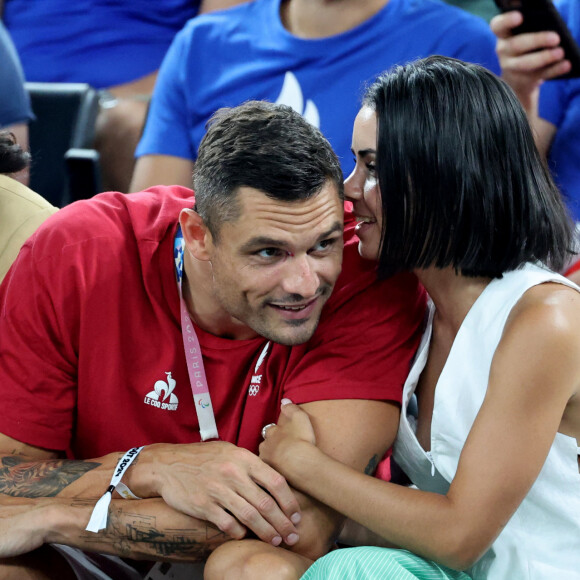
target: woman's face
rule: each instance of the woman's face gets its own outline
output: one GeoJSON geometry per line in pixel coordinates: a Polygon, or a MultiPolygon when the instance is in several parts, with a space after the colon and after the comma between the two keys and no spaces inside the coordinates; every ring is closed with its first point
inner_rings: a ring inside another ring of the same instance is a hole
{"type": "Polygon", "coordinates": [[[353,210],[358,222],[355,230],[359,238],[359,253],[364,259],[378,260],[382,231],[382,211],[380,194],[376,172],[377,120],[375,112],[366,106],[359,111],[354,123],[352,139],[352,151],[355,158],[355,167],[345,182],[345,193],[347,198],[353,202],[353,210]]]}

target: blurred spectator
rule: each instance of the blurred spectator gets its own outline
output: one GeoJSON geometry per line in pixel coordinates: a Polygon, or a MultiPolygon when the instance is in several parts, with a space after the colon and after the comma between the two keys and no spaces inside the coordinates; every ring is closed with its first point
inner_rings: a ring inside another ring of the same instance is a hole
{"type": "Polygon", "coordinates": [[[344,170],[349,172],[351,163],[351,128],[364,82],[373,79],[378,72],[393,65],[431,54],[442,54],[485,65],[495,71],[499,71],[494,50],[495,39],[485,22],[464,11],[434,0],[375,0],[363,2],[329,2],[325,0],[256,0],[225,12],[203,16],[190,21],[174,40],[161,68],[143,137],[137,149],[138,158],[131,190],[135,191],[156,184],[178,184],[190,186],[193,165],[206,122],[215,110],[224,106],[235,106],[249,99],[262,99],[290,105],[323,131],[339,156],[344,170]]]}
{"type": "Polygon", "coordinates": [[[44,0],[40,1],[20,0],[5,0],[4,20],[12,36],[22,62],[26,80],[40,82],[85,82],[98,89],[104,89],[101,112],[97,121],[96,147],[100,150],[105,188],[127,192],[134,162],[133,154],[140,135],[159,66],[174,36],[190,18],[196,15],[200,9],[207,10],[240,2],[224,0],[121,0],[114,2],[104,2],[97,0],[44,0]]]}
{"type": "MultiPolygon", "coordinates": [[[[8,33],[0,20],[0,129],[4,128],[10,131],[24,150],[28,150],[28,123],[33,117],[28,96],[24,87],[24,79],[16,51],[8,33]]],[[[28,174],[27,163],[16,177],[23,183],[28,184],[28,174]]]]}
{"type": "Polygon", "coordinates": [[[483,18],[489,22],[493,16],[497,15],[498,10],[493,0],[445,0],[446,3],[462,8],[470,12],[483,18]]]}
{"type": "MultiPolygon", "coordinates": [[[[575,220],[580,222],[580,78],[549,80],[570,71],[570,63],[563,59],[563,52],[559,46],[559,36],[553,32],[545,32],[512,36],[510,30],[522,23],[522,15],[518,12],[511,12],[495,17],[491,23],[492,29],[498,38],[497,49],[502,69],[502,76],[512,87],[527,111],[528,117],[535,130],[537,144],[542,153],[547,156],[554,177],[575,220]]],[[[576,41],[580,43],[580,2],[576,0],[556,0],[554,3],[567,23],[576,41]]]]}
{"type": "Polygon", "coordinates": [[[41,197],[9,176],[22,171],[28,165],[29,155],[16,142],[14,135],[7,131],[0,131],[0,283],[4,278],[6,273],[26,240],[46,218],[57,210],[41,197]]]}

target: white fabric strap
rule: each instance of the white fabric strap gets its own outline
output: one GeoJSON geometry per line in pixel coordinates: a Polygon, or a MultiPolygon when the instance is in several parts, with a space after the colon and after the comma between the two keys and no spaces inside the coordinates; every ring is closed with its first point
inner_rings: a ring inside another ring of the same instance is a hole
{"type": "Polygon", "coordinates": [[[123,482],[119,482],[116,487],[117,493],[124,499],[133,500],[137,500],[142,499],[134,494],[123,482]]]}
{"type": "Polygon", "coordinates": [[[112,497],[113,492],[119,484],[125,472],[136,458],[144,447],[144,446],[137,448],[133,448],[126,452],[117,464],[109,486],[103,495],[98,501],[93,510],[88,524],[85,529],[90,532],[97,533],[106,527],[108,515],[108,510],[112,497]]]}
{"type": "Polygon", "coordinates": [[[206,441],[210,439],[219,439],[219,436],[214,414],[199,341],[185,303],[182,291],[183,265],[185,246],[180,226],[176,233],[174,244],[174,255],[176,276],[180,299],[180,313],[182,333],[185,354],[189,377],[202,441],[206,441]]]}

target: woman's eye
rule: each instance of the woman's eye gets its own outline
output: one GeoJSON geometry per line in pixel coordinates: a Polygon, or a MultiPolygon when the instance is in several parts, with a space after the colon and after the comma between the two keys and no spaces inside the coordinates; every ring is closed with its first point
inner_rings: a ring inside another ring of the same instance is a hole
{"type": "Polygon", "coordinates": [[[373,163],[367,163],[366,166],[370,174],[374,175],[376,172],[376,165],[373,163]]]}

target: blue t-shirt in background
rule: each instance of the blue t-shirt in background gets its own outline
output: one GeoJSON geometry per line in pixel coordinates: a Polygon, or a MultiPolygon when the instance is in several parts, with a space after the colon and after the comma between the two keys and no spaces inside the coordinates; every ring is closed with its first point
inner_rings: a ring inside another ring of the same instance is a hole
{"type": "Polygon", "coordinates": [[[33,118],[29,97],[24,87],[24,79],[18,57],[9,35],[1,21],[0,22],[0,128],[19,123],[27,122],[33,118]]]}
{"type": "Polygon", "coordinates": [[[176,37],[161,67],[143,137],[137,149],[137,155],[162,154],[194,160],[208,119],[220,107],[238,105],[251,98],[289,104],[320,128],[335,149],[346,174],[352,168],[351,139],[352,128],[365,84],[389,67],[433,54],[440,54],[482,64],[495,72],[499,71],[495,50],[495,39],[485,21],[464,11],[435,0],[390,0],[385,7],[367,21],[347,32],[325,39],[302,39],[290,34],[280,20],[280,0],[257,0],[223,12],[203,15],[191,20],[176,37]]]}
{"type": "MultiPolygon", "coordinates": [[[[556,182],[560,188],[574,219],[580,223],[580,78],[550,81],[543,84],[540,91],[540,117],[554,124],[557,129],[549,154],[549,164],[556,182]]],[[[556,0],[555,4],[566,21],[575,40],[580,44],[580,0],[556,0]]]]}
{"type": "Polygon", "coordinates": [[[200,0],[71,0],[5,0],[4,20],[20,56],[26,80],[38,82],[85,82],[98,89],[126,83],[147,75],[157,70],[175,35],[189,19],[196,15],[199,8],[200,0]]]}

